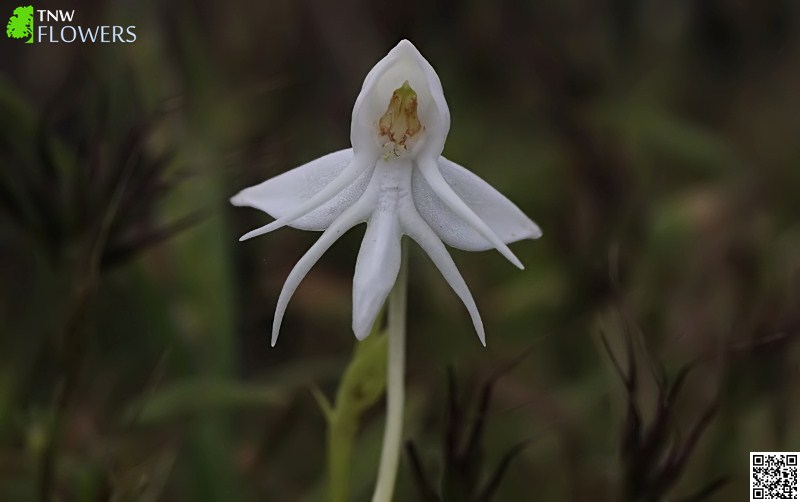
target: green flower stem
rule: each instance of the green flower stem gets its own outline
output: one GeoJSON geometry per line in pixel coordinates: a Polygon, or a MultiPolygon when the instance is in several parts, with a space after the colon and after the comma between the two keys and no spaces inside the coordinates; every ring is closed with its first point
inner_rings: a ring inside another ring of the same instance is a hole
{"type": "Polygon", "coordinates": [[[372,502],[390,502],[393,496],[401,450],[404,403],[405,334],[406,330],[407,276],[407,253],[403,242],[402,261],[396,282],[390,294],[388,312],[388,355],[386,392],[387,400],[387,412],[382,451],[378,476],[372,502]]]}
{"type": "Polygon", "coordinates": [[[383,396],[385,389],[387,368],[387,337],[379,332],[379,327],[382,323],[382,313],[377,320],[370,336],[356,344],[352,357],[343,375],[336,395],[335,406],[332,406],[318,388],[312,386],[311,390],[326,418],[328,425],[328,459],[329,501],[334,502],[348,502],[352,500],[349,494],[349,489],[351,474],[351,460],[362,416],[383,396]]]}
{"type": "Polygon", "coordinates": [[[329,490],[331,502],[348,502],[349,492],[350,464],[357,430],[357,421],[335,417],[329,422],[328,464],[329,468],[329,490]]]}

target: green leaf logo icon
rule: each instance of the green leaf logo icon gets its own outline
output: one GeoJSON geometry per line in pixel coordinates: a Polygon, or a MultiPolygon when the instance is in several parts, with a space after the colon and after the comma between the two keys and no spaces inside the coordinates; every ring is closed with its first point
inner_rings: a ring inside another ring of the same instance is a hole
{"type": "Polygon", "coordinates": [[[21,39],[27,38],[26,44],[33,43],[34,15],[34,10],[32,6],[23,6],[15,8],[8,22],[6,31],[8,38],[21,39]]]}

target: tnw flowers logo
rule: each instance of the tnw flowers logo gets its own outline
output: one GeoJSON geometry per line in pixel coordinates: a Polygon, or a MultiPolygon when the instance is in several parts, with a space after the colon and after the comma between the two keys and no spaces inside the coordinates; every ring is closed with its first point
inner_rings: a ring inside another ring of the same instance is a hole
{"type": "Polygon", "coordinates": [[[93,26],[85,26],[73,23],[76,10],[57,10],[35,9],[30,5],[15,8],[7,24],[6,32],[8,38],[21,40],[25,39],[25,44],[40,43],[135,43],[137,37],[135,32],[136,26],[105,25],[93,26]]]}
{"type": "Polygon", "coordinates": [[[30,44],[34,42],[34,10],[32,6],[21,6],[14,9],[13,14],[10,18],[7,25],[6,31],[8,38],[21,39],[27,39],[25,43],[30,44]]]}

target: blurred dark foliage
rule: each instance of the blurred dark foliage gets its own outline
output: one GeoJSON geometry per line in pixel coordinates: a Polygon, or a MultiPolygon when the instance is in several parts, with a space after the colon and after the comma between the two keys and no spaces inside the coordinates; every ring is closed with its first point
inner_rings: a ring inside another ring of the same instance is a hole
{"type": "Polygon", "coordinates": [[[116,75],[114,84],[107,81],[85,62],[80,62],[71,69],[64,86],[57,91],[38,117],[30,109],[9,106],[4,108],[0,180],[0,201],[4,217],[22,237],[15,242],[25,243],[32,239],[57,265],[81,256],[97,259],[100,269],[123,263],[149,246],[163,241],[196,221],[197,216],[189,216],[167,225],[157,222],[158,205],[178,180],[167,169],[172,159],[172,152],[153,153],[145,148],[165,110],[154,113],[145,111],[133,88],[120,89],[119,85],[130,85],[132,78],[116,75]],[[126,96],[129,100],[112,99],[115,92],[126,96]]]}
{"type": "Polygon", "coordinates": [[[36,484],[40,500],[51,500],[63,425],[62,420],[71,403],[84,361],[87,346],[85,322],[95,300],[102,274],[110,267],[124,264],[150,246],[164,241],[197,221],[197,216],[187,216],[173,223],[162,224],[158,215],[159,205],[177,182],[167,173],[172,156],[169,152],[155,154],[147,149],[153,130],[163,113],[147,113],[125,75],[114,75],[115,87],[86,62],[80,61],[70,71],[64,85],[38,115],[9,92],[2,94],[8,106],[3,108],[3,147],[0,151],[0,201],[4,225],[15,238],[8,240],[14,249],[6,249],[8,259],[29,253],[30,245],[50,261],[49,267],[54,275],[64,274],[70,283],[61,302],[65,320],[52,339],[59,351],[57,365],[60,375],[53,389],[52,414],[46,424],[36,484]],[[114,99],[117,92],[129,96],[130,100],[114,99]]]}
{"type": "MultiPolygon", "coordinates": [[[[605,336],[601,336],[603,344],[627,392],[627,406],[625,419],[621,432],[620,452],[623,465],[622,492],[626,501],[657,501],[665,498],[687,466],[694,449],[719,408],[716,396],[707,407],[699,412],[700,416],[684,435],[680,431],[675,419],[678,415],[675,404],[693,367],[689,362],[679,369],[674,379],[670,379],[664,367],[656,361],[650,360],[652,373],[648,372],[656,381],[657,388],[656,405],[649,424],[644,421],[639,402],[639,371],[632,333],[626,331],[624,337],[626,364],[624,369],[612,351],[605,336]]],[[[728,480],[725,476],[713,480],[693,494],[681,499],[688,501],[704,500],[712,496],[728,480]]]]}
{"type": "Polygon", "coordinates": [[[447,395],[445,415],[445,430],[443,434],[442,456],[443,470],[441,483],[434,483],[431,476],[422,464],[418,451],[412,441],[406,442],[406,452],[411,463],[421,502],[453,501],[478,502],[488,502],[494,499],[503,477],[511,461],[522,452],[526,443],[520,442],[504,453],[497,466],[484,477],[484,469],[485,455],[482,444],[485,440],[485,429],[490,407],[492,389],[495,380],[500,374],[484,382],[479,389],[477,401],[472,411],[468,401],[459,403],[455,374],[452,368],[447,369],[447,395]],[[442,486],[440,491],[435,486],[442,486]]]}

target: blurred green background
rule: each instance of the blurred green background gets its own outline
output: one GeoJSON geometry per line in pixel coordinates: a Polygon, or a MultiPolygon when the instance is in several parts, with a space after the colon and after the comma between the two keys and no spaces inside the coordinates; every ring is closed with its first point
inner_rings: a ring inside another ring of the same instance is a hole
{"type": "MultiPolygon", "coordinates": [[[[452,127],[444,153],[496,187],[542,226],[543,238],[511,246],[527,267],[520,273],[495,252],[452,252],[484,317],[489,348],[481,348],[465,310],[424,254],[411,245],[406,435],[416,445],[421,469],[402,459],[396,500],[422,500],[414,474],[485,482],[512,447],[522,448],[505,469],[494,500],[682,500],[707,494],[710,500],[747,500],[749,451],[800,450],[800,9],[794,0],[453,2],[279,1],[51,1],[35,8],[74,9],[78,24],[137,25],[134,44],[21,44],[3,37],[0,45],[0,500],[325,500],[325,421],[309,390],[314,384],[331,397],[356,343],[350,328],[351,279],[363,225],[337,243],[306,278],[290,304],[277,348],[267,343],[274,305],[287,273],[318,235],[289,228],[240,244],[237,236],[270,220],[256,211],[231,207],[226,200],[241,189],[347,145],[352,105],[367,71],[403,37],[411,40],[439,72],[452,113],[452,127]],[[493,380],[492,399],[459,412],[465,428],[482,422],[480,470],[441,453],[455,412],[446,412],[447,366],[453,367],[461,403],[475,401],[481,384],[493,380]]],[[[369,500],[379,455],[384,408],[381,400],[364,418],[353,463],[353,500],[369,500]]]]}

